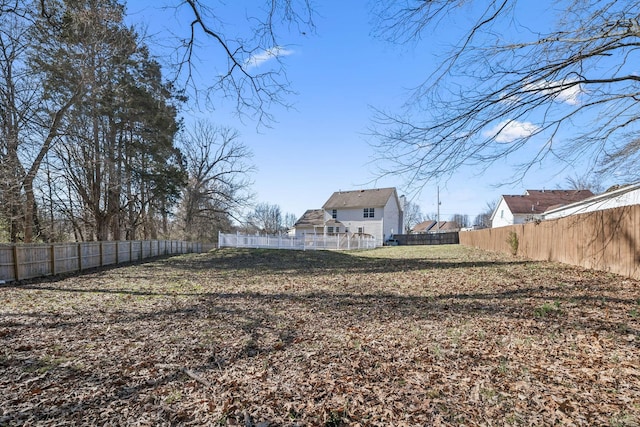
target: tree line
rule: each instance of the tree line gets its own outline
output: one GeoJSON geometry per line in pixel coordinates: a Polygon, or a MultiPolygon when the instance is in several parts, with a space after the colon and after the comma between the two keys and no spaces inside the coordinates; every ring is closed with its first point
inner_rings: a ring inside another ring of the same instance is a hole
{"type": "MultiPolygon", "coordinates": [[[[173,10],[187,13],[191,23],[176,29],[175,70],[169,79],[136,29],[124,24],[125,8],[118,0],[0,0],[0,241],[23,242],[37,241],[153,238],[172,236],[193,239],[229,226],[250,197],[251,154],[233,130],[206,123],[185,126],[179,115],[188,91],[203,93],[208,101],[220,95],[231,99],[240,115],[249,115],[260,123],[272,123],[271,105],[286,105],[290,89],[283,64],[268,72],[251,69],[250,57],[279,48],[280,31],[314,32],[314,5],[309,1],[273,0],[247,7],[250,36],[227,34],[219,13],[226,6],[197,0],[173,2],[173,10]],[[200,46],[216,45],[229,68],[200,86],[192,79],[200,46]]],[[[445,179],[466,166],[486,168],[516,153],[524,155],[513,176],[516,182],[535,165],[558,161],[561,166],[597,172],[600,179],[623,176],[628,181],[638,178],[637,74],[633,66],[640,32],[637,15],[639,2],[573,1],[526,3],[513,0],[471,1],[436,0],[425,2],[400,1],[372,2],[373,36],[405,46],[456,28],[458,40],[437,62],[435,70],[411,93],[402,112],[375,110],[371,135],[380,176],[391,174],[407,177],[407,186],[421,188],[429,181],[445,179]],[[536,11],[545,17],[551,4],[557,12],[554,27],[546,20],[527,20],[536,11]]]]}
{"type": "Polygon", "coordinates": [[[251,154],[234,130],[203,122],[185,126],[179,116],[180,107],[186,100],[184,93],[164,78],[160,63],[150,55],[149,49],[135,29],[125,25],[125,7],[115,0],[43,0],[32,2],[0,0],[0,112],[0,241],[21,242],[74,240],[78,241],[169,238],[202,239],[213,238],[219,229],[229,228],[234,216],[250,197],[251,154]]]}

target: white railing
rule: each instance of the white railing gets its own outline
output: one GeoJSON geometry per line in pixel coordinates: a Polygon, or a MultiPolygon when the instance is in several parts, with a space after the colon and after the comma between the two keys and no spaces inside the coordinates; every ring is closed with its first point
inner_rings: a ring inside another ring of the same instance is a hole
{"type": "Polygon", "coordinates": [[[294,250],[345,250],[372,249],[376,247],[376,238],[368,235],[348,234],[325,235],[323,234],[307,234],[297,237],[285,235],[273,235],[243,234],[239,233],[233,234],[229,234],[219,233],[218,247],[255,248],[287,249],[294,250]]]}

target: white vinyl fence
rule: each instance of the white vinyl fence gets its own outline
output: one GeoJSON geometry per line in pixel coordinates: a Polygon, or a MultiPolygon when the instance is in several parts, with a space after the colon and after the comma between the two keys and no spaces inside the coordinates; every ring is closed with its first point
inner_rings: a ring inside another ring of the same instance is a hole
{"type": "Polygon", "coordinates": [[[301,237],[296,237],[285,235],[250,235],[238,233],[234,234],[229,234],[219,233],[218,247],[253,248],[287,249],[294,250],[345,250],[372,249],[376,247],[376,241],[375,237],[367,235],[347,234],[328,235],[316,234],[307,234],[301,237]]]}

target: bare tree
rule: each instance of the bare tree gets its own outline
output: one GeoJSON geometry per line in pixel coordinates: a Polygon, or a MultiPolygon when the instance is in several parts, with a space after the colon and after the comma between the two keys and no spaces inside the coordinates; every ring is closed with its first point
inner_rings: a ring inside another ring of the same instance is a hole
{"type": "Polygon", "coordinates": [[[381,174],[403,173],[414,184],[423,184],[432,178],[449,175],[465,164],[488,168],[494,161],[529,147],[535,149],[517,169],[516,179],[522,177],[532,165],[548,160],[556,160],[569,167],[587,159],[591,168],[607,175],[612,169],[634,171],[640,159],[640,143],[636,133],[639,123],[638,85],[640,81],[636,69],[640,31],[638,1],[579,0],[526,2],[511,0],[472,1],[442,0],[411,2],[398,0],[380,3],[377,11],[380,27],[379,36],[395,42],[419,41],[430,30],[431,39],[437,38],[437,30],[455,28],[458,19],[471,17],[472,25],[465,30],[447,56],[440,58],[439,66],[413,93],[403,112],[397,114],[378,111],[373,131],[378,140],[374,144],[385,168],[380,170],[381,174]],[[536,13],[547,16],[551,10],[564,12],[552,28],[548,19],[533,21],[529,17],[536,13]]]}
{"type": "Polygon", "coordinates": [[[249,162],[252,156],[248,148],[240,142],[238,132],[230,128],[218,127],[206,121],[199,121],[181,135],[181,147],[187,164],[188,184],[184,191],[179,210],[180,227],[184,238],[195,240],[214,240],[217,236],[218,231],[228,231],[231,227],[231,219],[239,217],[241,211],[253,197],[250,188],[252,183],[250,176],[255,169],[249,162]]]}
{"type": "Polygon", "coordinates": [[[284,228],[288,230],[292,228],[295,224],[297,221],[297,217],[295,214],[291,213],[286,213],[284,217],[283,224],[284,228]]]}
{"type": "Polygon", "coordinates": [[[411,231],[416,225],[425,220],[425,216],[423,214],[419,205],[415,203],[409,201],[405,204],[405,208],[403,212],[404,226],[404,233],[410,233],[411,231]]]}
{"type": "MultiPolygon", "coordinates": [[[[23,242],[31,242],[38,234],[38,219],[34,183],[44,159],[51,147],[56,141],[65,116],[73,104],[81,95],[83,84],[70,87],[54,99],[48,96],[46,85],[40,81],[44,69],[37,63],[48,63],[53,69],[58,65],[49,54],[53,49],[51,43],[53,37],[42,37],[47,31],[47,24],[31,13],[30,8],[22,2],[3,1],[0,5],[3,12],[0,16],[0,156],[2,182],[2,203],[4,207],[4,215],[9,227],[10,241],[16,242],[20,233],[23,242]]],[[[68,71],[57,68],[60,73],[68,71]]]]}
{"type": "MultiPolygon", "coordinates": [[[[254,4],[246,7],[246,23],[231,29],[224,25],[229,7],[223,1],[175,0],[173,6],[163,8],[168,19],[173,19],[177,16],[186,16],[189,21],[184,27],[167,28],[162,38],[172,37],[173,55],[162,60],[174,67],[173,82],[179,82],[183,89],[190,90],[199,99],[209,102],[215,99],[225,98],[234,102],[238,114],[256,119],[260,124],[267,125],[274,119],[270,108],[275,105],[289,106],[286,98],[292,92],[282,60],[290,51],[282,40],[285,34],[304,35],[315,32],[314,9],[311,0],[266,0],[261,4],[254,4]],[[200,60],[204,49],[214,49],[215,56],[227,65],[207,75],[214,76],[204,80],[195,79],[195,74],[202,73],[200,60]],[[270,59],[277,65],[266,68],[259,65],[270,59]]],[[[22,16],[29,10],[51,25],[62,29],[65,23],[56,16],[60,6],[55,0],[0,0],[0,14],[22,16]]]]}
{"type": "MultiPolygon", "coordinates": [[[[33,112],[35,105],[27,101],[32,98],[32,93],[28,70],[24,65],[24,58],[29,47],[27,41],[29,28],[21,17],[3,13],[0,17],[0,197],[2,201],[0,209],[0,218],[9,240],[13,242],[17,241],[19,232],[24,229],[24,214],[22,210],[24,203],[24,195],[22,189],[22,182],[25,173],[25,169],[20,159],[22,132],[26,126],[27,118],[33,112]]],[[[3,2],[2,7],[7,7],[3,2]]]]}
{"type": "Polygon", "coordinates": [[[188,28],[174,28],[176,52],[172,60],[176,70],[175,81],[181,81],[201,99],[208,101],[221,95],[235,103],[236,111],[242,116],[248,115],[266,126],[274,120],[270,107],[277,105],[288,106],[287,95],[291,94],[290,85],[281,59],[291,52],[281,41],[281,36],[287,32],[302,35],[315,31],[313,19],[313,8],[310,0],[281,0],[265,1],[262,7],[254,5],[246,9],[246,24],[235,28],[249,29],[246,34],[235,33],[224,26],[226,8],[224,2],[207,2],[200,0],[176,0],[175,13],[188,15],[192,18],[188,28]],[[215,71],[212,79],[202,82],[193,77],[198,71],[200,51],[203,47],[214,48],[220,58],[226,59],[226,68],[215,71]],[[276,66],[262,66],[268,60],[276,66]]]}
{"type": "Polygon", "coordinates": [[[475,217],[473,226],[477,228],[491,228],[491,217],[499,202],[500,202],[500,198],[495,200],[486,202],[484,210],[479,214],[475,217]]]}
{"type": "Polygon", "coordinates": [[[260,231],[269,234],[276,234],[286,230],[285,229],[280,206],[276,204],[264,203],[258,203],[248,217],[248,222],[254,226],[260,231]]]}
{"type": "Polygon", "coordinates": [[[597,194],[601,193],[605,191],[605,189],[598,177],[591,175],[587,174],[582,176],[576,175],[566,177],[565,180],[566,185],[562,188],[574,190],[589,190],[593,192],[591,193],[597,194]]]}
{"type": "Polygon", "coordinates": [[[467,214],[454,214],[452,218],[452,221],[456,223],[460,228],[465,228],[470,226],[470,222],[469,217],[467,214]]]}

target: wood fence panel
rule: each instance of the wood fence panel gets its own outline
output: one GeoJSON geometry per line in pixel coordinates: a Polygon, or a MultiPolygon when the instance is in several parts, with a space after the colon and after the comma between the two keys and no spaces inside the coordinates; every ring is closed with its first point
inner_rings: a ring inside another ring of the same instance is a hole
{"type": "Polygon", "coordinates": [[[142,259],[142,242],[140,241],[131,241],[131,257],[130,259],[133,263],[133,261],[137,261],[142,259]]]}
{"type": "Polygon", "coordinates": [[[81,244],[80,243],[81,259],[81,269],[87,269],[99,267],[101,266],[101,249],[100,242],[86,242],[81,244]]]}
{"type": "Polygon", "coordinates": [[[510,253],[510,246],[506,243],[509,232],[514,232],[518,237],[519,243],[518,254],[531,259],[556,261],[614,273],[640,279],[640,204],[618,208],[587,213],[544,222],[464,232],[460,232],[460,244],[498,252],[510,253]]]}
{"type": "Polygon", "coordinates": [[[117,241],[110,241],[108,242],[102,242],[102,266],[117,264],[117,241]]]}
{"type": "Polygon", "coordinates": [[[15,265],[13,261],[14,250],[12,245],[0,245],[0,280],[7,281],[11,281],[16,280],[15,273],[15,265]]]}
{"type": "Polygon", "coordinates": [[[117,241],[118,261],[120,263],[124,263],[131,262],[131,241],[117,241]]]}
{"type": "Polygon", "coordinates": [[[142,249],[141,256],[143,259],[151,256],[151,246],[150,241],[141,241],[141,247],[142,249]]]}
{"type": "Polygon", "coordinates": [[[76,242],[72,244],[54,244],[55,269],[54,274],[59,274],[78,271],[79,261],[79,246],[76,242]]]}
{"type": "Polygon", "coordinates": [[[51,275],[52,273],[52,257],[50,245],[21,245],[16,247],[16,251],[19,261],[17,274],[20,279],[28,279],[36,277],[51,275]]]}
{"type": "Polygon", "coordinates": [[[454,244],[458,244],[459,242],[458,232],[448,232],[444,233],[432,233],[410,234],[396,234],[392,237],[398,241],[398,245],[431,245],[454,244]]]}

